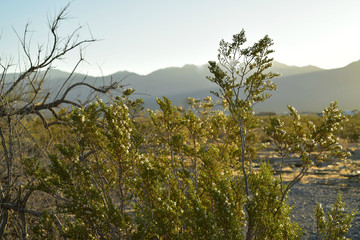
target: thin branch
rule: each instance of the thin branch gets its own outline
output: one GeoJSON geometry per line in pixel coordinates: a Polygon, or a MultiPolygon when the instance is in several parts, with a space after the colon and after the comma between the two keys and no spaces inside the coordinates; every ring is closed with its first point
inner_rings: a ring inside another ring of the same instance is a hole
{"type": "Polygon", "coordinates": [[[285,198],[285,197],[288,192],[294,185],[300,181],[307,172],[310,169],[306,167],[303,167],[299,174],[288,184],[285,190],[282,195],[280,203],[281,202],[283,202],[285,198]]]}
{"type": "Polygon", "coordinates": [[[54,99],[57,99],[60,93],[68,81],[70,80],[78,66],[83,60],[82,56],[78,61],[75,66],[72,70],[72,71],[68,76],[67,78],[62,85],[58,91],[54,99]]]}
{"type": "Polygon", "coordinates": [[[52,45],[49,53],[40,61],[40,55],[41,49],[39,49],[38,60],[35,66],[32,61],[28,47],[26,47],[26,39],[28,31],[28,24],[25,29],[23,39],[19,38],[22,45],[24,54],[26,55],[29,62],[30,66],[25,72],[21,74],[5,93],[1,98],[6,98],[8,94],[12,92],[17,85],[25,78],[32,73],[40,69],[48,67],[56,60],[60,59],[69,52],[87,43],[90,43],[96,41],[96,39],[78,40],[78,36],[75,37],[75,34],[82,28],[80,27],[74,30],[70,35],[66,41],[63,47],[59,50],[58,46],[62,40],[58,38],[57,28],[59,27],[60,21],[66,19],[67,10],[69,6],[68,4],[66,7],[64,7],[50,25],[50,30],[53,40],[53,45],[52,45]]]}

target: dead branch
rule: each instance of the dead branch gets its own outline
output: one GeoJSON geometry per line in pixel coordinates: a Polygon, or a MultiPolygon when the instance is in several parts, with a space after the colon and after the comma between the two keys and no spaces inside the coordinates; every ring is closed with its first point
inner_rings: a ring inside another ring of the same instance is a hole
{"type": "MultiPolygon", "coordinates": [[[[12,75],[14,79],[10,79],[9,69],[13,66],[11,61],[5,63],[0,57],[0,150],[4,154],[1,164],[6,175],[5,181],[0,181],[0,239],[6,234],[6,226],[13,224],[8,211],[17,211],[19,214],[17,219],[20,225],[22,239],[26,239],[27,231],[27,214],[37,218],[42,216],[43,212],[25,208],[34,190],[24,192],[20,190],[33,185],[33,179],[28,179],[24,170],[18,171],[23,167],[21,161],[26,153],[23,140],[28,133],[36,149],[40,149],[44,146],[37,142],[21,121],[25,117],[31,115],[40,119],[44,127],[51,136],[49,127],[56,124],[65,124],[60,114],[56,113],[58,108],[72,106],[81,107],[87,102],[70,99],[70,92],[79,87],[85,87],[94,92],[104,94],[119,88],[119,82],[111,82],[102,86],[96,86],[85,81],[86,77],[80,81],[72,83],[73,77],[79,64],[84,60],[81,49],[96,40],[95,38],[81,39],[80,34],[81,27],[76,28],[67,37],[61,37],[58,32],[61,23],[68,18],[68,4],[49,23],[50,40],[45,44],[39,44],[34,55],[29,34],[30,23],[26,24],[23,34],[19,34],[15,31],[21,46],[21,51],[25,60],[25,69],[19,73],[12,75]],[[80,58],[60,87],[52,92],[42,89],[49,79],[47,77],[55,62],[63,59],[66,55],[76,50],[80,50],[80,58]],[[56,120],[51,122],[46,116],[45,111],[49,111],[56,120]]],[[[61,222],[54,214],[50,213],[60,232],[62,232],[61,222]]],[[[35,153],[31,153],[33,158],[39,158],[35,153]]],[[[42,154],[46,155],[46,145],[42,154]]]]}

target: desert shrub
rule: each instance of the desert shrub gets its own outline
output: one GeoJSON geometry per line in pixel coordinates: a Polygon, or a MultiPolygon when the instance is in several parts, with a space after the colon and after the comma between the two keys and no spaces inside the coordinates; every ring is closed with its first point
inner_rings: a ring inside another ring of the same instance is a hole
{"type": "Polygon", "coordinates": [[[29,233],[33,238],[55,237],[71,239],[300,239],[302,230],[290,219],[291,207],[287,203],[287,195],[293,185],[299,181],[314,164],[346,156],[334,134],[344,119],[334,102],[324,111],[323,118],[315,123],[309,120],[303,121],[294,108],[289,107],[291,124],[286,129],[280,119],[273,117],[264,132],[274,141],[276,149],[281,157],[296,154],[301,156],[303,164],[299,175],[287,184],[274,176],[270,164],[262,163],[259,170],[254,169],[252,164],[260,143],[255,131],[263,129],[260,118],[254,118],[253,105],[265,101],[276,87],[270,80],[278,75],[267,71],[271,66],[272,40],[267,36],[247,48],[242,46],[246,41],[244,30],[233,36],[233,42],[220,41],[218,63],[209,61],[209,69],[213,76],[208,78],[219,86],[219,91],[213,93],[221,99],[222,110],[216,110],[210,96],[202,100],[189,99],[190,109],[175,107],[167,97],[157,99],[160,111],[148,111],[148,119],[139,116],[143,102],[131,98],[132,89],[124,90],[122,94],[107,104],[99,99],[83,107],[74,107],[66,120],[69,127],[68,141],[59,142],[56,149],[49,152],[47,159],[40,164],[37,158],[27,158],[22,164],[31,184],[28,188],[46,195],[52,202],[40,215],[39,221],[32,224],[29,233]]]}
{"type": "Polygon", "coordinates": [[[336,202],[334,204],[326,214],[325,213],[320,203],[317,203],[315,210],[316,221],[317,227],[316,239],[324,239],[328,240],[333,239],[335,240],[346,239],[346,234],[350,231],[351,223],[355,214],[355,210],[351,213],[346,213],[345,208],[344,210],[345,205],[342,201],[342,197],[339,191],[336,202]]]}
{"type": "Polygon", "coordinates": [[[273,173],[272,168],[268,163],[262,163],[258,172],[252,172],[249,176],[250,189],[252,193],[252,197],[246,202],[245,207],[248,214],[247,224],[249,224],[249,228],[252,231],[247,233],[248,237],[258,239],[300,239],[302,232],[300,227],[295,223],[291,221],[290,214],[292,208],[287,203],[287,196],[282,200],[282,184],[279,179],[276,178],[273,173]]]}

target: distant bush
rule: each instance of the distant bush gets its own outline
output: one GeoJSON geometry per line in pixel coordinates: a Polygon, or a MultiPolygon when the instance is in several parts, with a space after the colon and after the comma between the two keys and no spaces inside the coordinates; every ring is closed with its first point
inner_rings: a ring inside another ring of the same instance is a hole
{"type": "Polygon", "coordinates": [[[341,130],[338,135],[343,139],[346,139],[350,141],[348,142],[357,142],[359,141],[360,133],[360,114],[356,114],[356,115],[347,117],[349,118],[347,122],[343,124],[343,128],[341,130]]]}
{"type": "Polygon", "coordinates": [[[255,116],[274,116],[277,114],[274,112],[258,112],[260,113],[256,113],[255,116]]]}

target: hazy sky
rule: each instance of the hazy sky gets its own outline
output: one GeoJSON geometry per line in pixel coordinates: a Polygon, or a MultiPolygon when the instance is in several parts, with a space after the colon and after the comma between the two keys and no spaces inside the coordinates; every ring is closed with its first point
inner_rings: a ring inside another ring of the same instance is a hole
{"type": "MultiPolygon", "coordinates": [[[[229,40],[244,27],[250,44],[267,34],[274,40],[274,60],[290,65],[314,65],[324,68],[334,68],[341,67],[360,59],[360,0],[304,0],[300,1],[280,0],[140,0],[72,0],[70,7],[69,18],[59,29],[64,36],[80,25],[84,26],[81,37],[85,38],[91,35],[100,40],[90,45],[84,50],[87,63],[81,64],[80,71],[92,75],[100,75],[102,71],[106,75],[122,70],[146,74],[157,69],[172,66],[182,66],[186,64],[203,64],[216,59],[218,44],[221,39],[229,40]]],[[[52,17],[70,1],[50,0],[0,0],[0,56],[3,60],[12,58],[17,59],[20,47],[14,29],[21,34],[26,23],[30,22],[32,41],[34,49],[41,43],[46,43],[48,38],[47,29],[48,18],[52,17]]],[[[78,54],[77,52],[56,65],[60,69],[70,71],[78,54]]]]}

